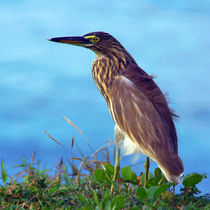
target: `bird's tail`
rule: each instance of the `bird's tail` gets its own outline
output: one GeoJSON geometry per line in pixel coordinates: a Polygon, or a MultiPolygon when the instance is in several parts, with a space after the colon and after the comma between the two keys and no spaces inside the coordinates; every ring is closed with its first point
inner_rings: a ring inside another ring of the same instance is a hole
{"type": "Polygon", "coordinates": [[[164,174],[166,178],[169,182],[173,182],[173,181],[179,184],[182,182],[182,176],[184,171],[184,167],[182,161],[178,155],[179,154],[169,154],[163,158],[157,158],[159,159],[155,161],[158,163],[158,164],[160,168],[164,174]]]}

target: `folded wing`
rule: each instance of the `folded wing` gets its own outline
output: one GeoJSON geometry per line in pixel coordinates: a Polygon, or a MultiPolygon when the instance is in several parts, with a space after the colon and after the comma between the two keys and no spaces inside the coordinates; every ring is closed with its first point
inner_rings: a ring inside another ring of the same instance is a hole
{"type": "Polygon", "coordinates": [[[176,130],[172,118],[173,114],[169,109],[166,100],[164,96],[151,77],[147,75],[144,71],[134,65],[135,66],[130,66],[119,76],[114,80],[111,86],[111,113],[116,123],[119,127],[140,149],[146,155],[150,157],[155,161],[156,161],[169,180],[176,180],[183,172],[183,167],[182,162],[178,156],[176,130]]]}

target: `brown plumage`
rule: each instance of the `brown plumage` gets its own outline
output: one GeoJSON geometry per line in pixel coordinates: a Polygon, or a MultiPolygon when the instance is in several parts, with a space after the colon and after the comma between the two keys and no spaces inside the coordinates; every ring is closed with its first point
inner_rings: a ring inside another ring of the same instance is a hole
{"type": "Polygon", "coordinates": [[[164,95],[154,81],[152,76],[150,76],[138,66],[134,59],[116,39],[107,33],[101,32],[95,32],[84,35],[83,37],[66,37],[54,38],[49,41],[53,41],[83,46],[92,50],[98,55],[92,66],[92,74],[97,86],[99,90],[106,100],[110,112],[116,124],[116,131],[124,142],[125,153],[130,154],[137,152],[141,152],[156,161],[168,180],[180,183],[183,172],[184,171],[182,162],[178,155],[177,135],[173,119],[174,114],[169,108],[166,99],[164,95]]]}

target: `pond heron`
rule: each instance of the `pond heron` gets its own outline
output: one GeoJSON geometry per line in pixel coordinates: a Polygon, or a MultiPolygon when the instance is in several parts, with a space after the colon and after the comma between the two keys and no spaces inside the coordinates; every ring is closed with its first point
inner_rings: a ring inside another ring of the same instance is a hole
{"type": "Polygon", "coordinates": [[[178,155],[177,134],[173,119],[176,115],[171,111],[164,95],[160,89],[154,81],[152,76],[148,75],[144,70],[139,67],[134,59],[122,45],[110,34],[103,32],[92,32],[82,36],[60,37],[49,39],[49,41],[63,43],[85,47],[95,52],[97,56],[92,65],[92,76],[100,92],[104,97],[112,117],[115,123],[115,139],[117,147],[114,179],[115,181],[118,173],[119,173],[120,145],[124,147],[124,154],[142,153],[146,155],[145,168],[146,177],[148,177],[149,157],[156,162],[169,182],[181,183],[181,178],[184,170],[182,161],[178,155]]]}

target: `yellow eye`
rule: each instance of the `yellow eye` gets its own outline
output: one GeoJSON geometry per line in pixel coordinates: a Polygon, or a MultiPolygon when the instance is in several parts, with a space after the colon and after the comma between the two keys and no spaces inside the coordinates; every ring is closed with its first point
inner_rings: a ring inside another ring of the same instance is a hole
{"type": "Polygon", "coordinates": [[[95,37],[91,40],[93,40],[94,43],[95,41],[95,43],[99,41],[100,40],[99,37],[95,37]]]}
{"type": "Polygon", "coordinates": [[[83,38],[89,39],[92,43],[96,43],[100,41],[100,38],[96,36],[86,36],[83,38]]]}

